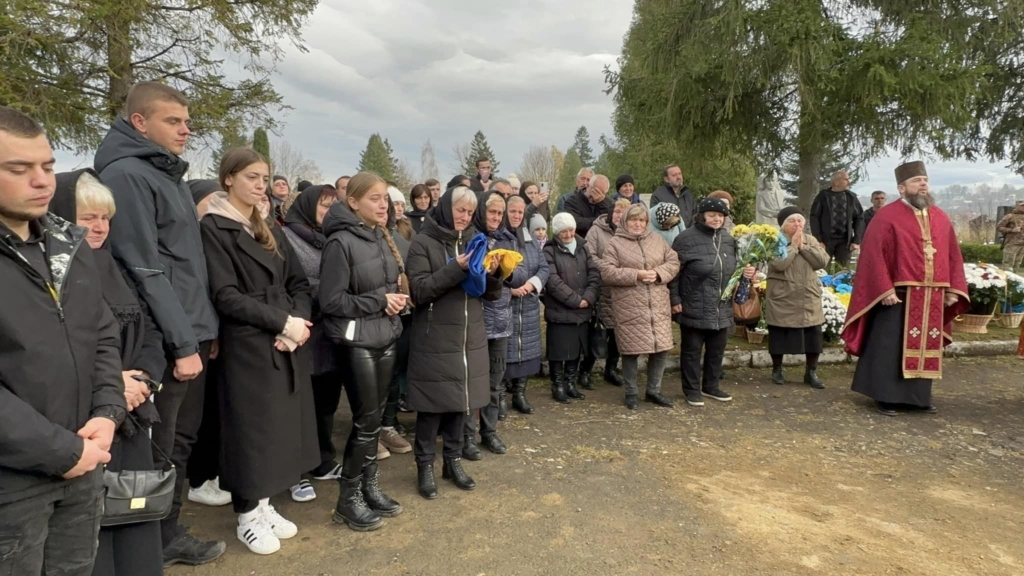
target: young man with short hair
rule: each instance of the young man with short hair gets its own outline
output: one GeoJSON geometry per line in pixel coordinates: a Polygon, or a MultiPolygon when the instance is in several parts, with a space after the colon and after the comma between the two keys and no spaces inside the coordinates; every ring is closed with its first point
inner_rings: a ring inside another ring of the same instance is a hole
{"type": "MultiPolygon", "coordinates": [[[[218,321],[210,297],[209,282],[197,215],[191,193],[183,177],[189,166],[181,157],[190,134],[188,101],[179,91],[154,81],[136,84],[128,94],[125,117],[116,119],[97,151],[94,166],[115,197],[118,215],[111,223],[110,242],[114,256],[121,261],[138,288],[139,295],[149,307],[161,331],[169,364],[160,381],[165,385],[154,401],[162,420],[153,427],[152,438],[176,468],[175,498],[170,515],[161,522],[165,565],[180,563],[196,565],[213,561],[227,549],[223,542],[200,542],[178,525],[182,491],[187,474],[186,466],[202,419],[207,361],[218,332],[218,321]]],[[[162,456],[155,455],[156,465],[169,465],[162,456]]]]}
{"type": "Polygon", "coordinates": [[[32,118],[10,108],[0,106],[0,278],[0,440],[0,574],[56,574],[90,576],[94,564],[100,520],[103,513],[103,464],[109,461],[115,429],[125,417],[126,405],[121,371],[119,326],[102,296],[101,280],[92,252],[85,240],[86,230],[46,213],[56,187],[53,152],[41,127],[32,118]]]}

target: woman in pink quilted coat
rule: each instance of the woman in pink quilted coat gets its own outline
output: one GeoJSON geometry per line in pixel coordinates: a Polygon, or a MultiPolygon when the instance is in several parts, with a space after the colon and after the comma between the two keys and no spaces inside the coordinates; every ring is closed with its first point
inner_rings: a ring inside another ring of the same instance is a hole
{"type": "Polygon", "coordinates": [[[633,205],[624,215],[599,264],[603,285],[611,288],[612,311],[615,321],[615,336],[622,359],[626,393],[625,404],[630,409],[636,409],[638,392],[637,379],[639,355],[648,354],[646,393],[645,400],[666,407],[673,407],[673,402],[659,392],[668,351],[673,348],[671,317],[671,299],[668,285],[679,272],[678,254],[660,236],[649,229],[649,212],[643,205],[633,205]]]}

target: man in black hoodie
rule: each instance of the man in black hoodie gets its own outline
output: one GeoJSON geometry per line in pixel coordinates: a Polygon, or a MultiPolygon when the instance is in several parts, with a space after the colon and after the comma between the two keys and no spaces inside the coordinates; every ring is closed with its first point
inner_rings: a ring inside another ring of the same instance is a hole
{"type": "Polygon", "coordinates": [[[652,196],[650,203],[652,208],[663,202],[676,204],[680,210],[680,214],[686,227],[690,227],[693,222],[693,218],[696,213],[697,206],[691,190],[684,184],[682,172],[678,165],[668,165],[663,172],[663,185],[656,189],[652,196]]]}
{"type": "MultiPolygon", "coordinates": [[[[121,261],[136,284],[141,298],[146,301],[161,331],[169,364],[160,381],[165,385],[155,401],[162,421],[153,427],[153,438],[177,469],[176,488],[171,514],[161,523],[165,564],[183,563],[194,565],[210,562],[226,550],[224,542],[199,542],[177,524],[181,503],[181,491],[186,478],[186,465],[198,432],[203,413],[205,370],[219,325],[210,297],[208,276],[196,212],[189,187],[183,179],[189,164],[180,157],[190,136],[188,102],[178,90],[152,81],[135,85],[128,94],[125,117],[116,119],[96,153],[95,168],[114,195],[119,216],[111,223],[110,240],[114,257],[121,261]]],[[[155,456],[158,465],[167,465],[162,456],[155,456]]]]}
{"type": "Polygon", "coordinates": [[[0,419],[0,573],[37,575],[43,572],[85,576],[92,573],[103,501],[102,464],[109,462],[114,432],[127,413],[121,371],[119,326],[102,298],[101,281],[93,255],[85,240],[85,230],[46,213],[56,187],[53,152],[41,127],[31,118],[10,108],[0,107],[0,279],[0,419]]]}

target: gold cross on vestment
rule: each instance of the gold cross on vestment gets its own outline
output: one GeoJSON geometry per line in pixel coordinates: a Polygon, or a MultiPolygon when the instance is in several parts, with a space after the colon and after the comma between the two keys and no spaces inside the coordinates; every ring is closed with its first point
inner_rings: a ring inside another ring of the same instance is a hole
{"type": "Polygon", "coordinates": [[[930,242],[925,245],[924,252],[929,260],[931,260],[934,258],[934,254],[938,251],[933,247],[930,242]]]}

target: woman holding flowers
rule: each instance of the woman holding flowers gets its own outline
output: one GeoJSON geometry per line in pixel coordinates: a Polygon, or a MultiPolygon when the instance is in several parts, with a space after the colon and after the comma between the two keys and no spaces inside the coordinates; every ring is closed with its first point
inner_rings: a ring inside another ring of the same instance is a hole
{"type": "MultiPolygon", "coordinates": [[[[704,406],[703,395],[722,402],[731,401],[731,396],[720,389],[719,384],[729,331],[734,322],[731,298],[722,298],[725,291],[732,286],[731,277],[737,268],[737,247],[736,240],[722,229],[730,210],[720,198],[706,198],[700,202],[694,226],[688,228],[675,239],[672,246],[678,255],[680,271],[670,288],[673,314],[681,326],[680,363],[686,402],[692,406],[704,406]],[[704,348],[703,373],[701,377],[701,352],[704,348]]],[[[742,268],[742,276],[748,280],[754,277],[756,270],[751,264],[742,268]]]]}
{"type": "Polygon", "coordinates": [[[783,355],[788,354],[806,354],[805,383],[816,389],[825,388],[816,373],[818,359],[823,349],[822,325],[825,321],[822,305],[822,286],[815,272],[828,265],[829,257],[826,251],[812,236],[804,235],[805,218],[797,208],[790,206],[781,210],[778,216],[778,222],[788,243],[787,256],[773,260],[768,266],[765,317],[769,332],[769,351],[773,362],[772,382],[781,385],[785,383],[783,371],[783,355]]]}

